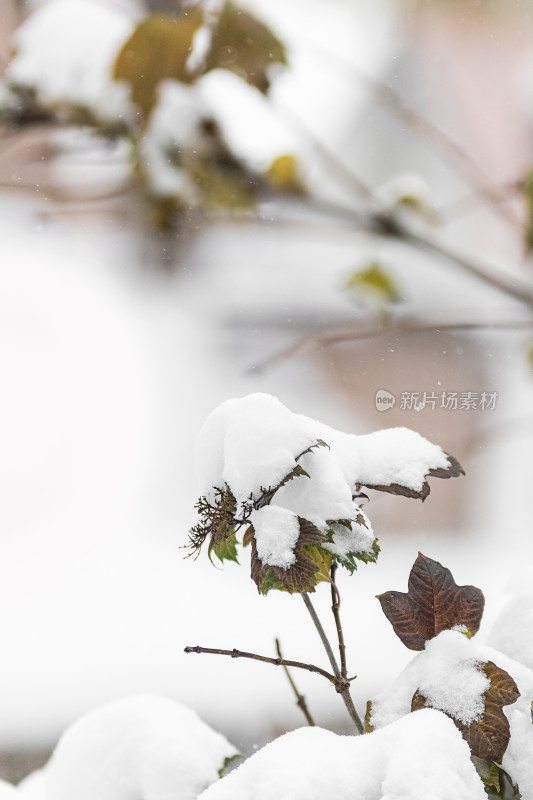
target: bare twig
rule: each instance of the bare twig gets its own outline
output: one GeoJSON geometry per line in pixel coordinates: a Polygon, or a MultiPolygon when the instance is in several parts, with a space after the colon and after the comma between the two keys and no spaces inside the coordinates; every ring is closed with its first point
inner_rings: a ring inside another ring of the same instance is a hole
{"type": "Polygon", "coordinates": [[[459,267],[471,275],[481,280],[486,284],[529,306],[533,306],[533,283],[517,275],[506,274],[503,270],[478,260],[474,260],[450,249],[443,244],[410,230],[389,210],[384,209],[378,213],[363,214],[355,210],[339,204],[311,199],[307,199],[307,206],[311,209],[321,211],[338,219],[346,221],[369,233],[395,239],[399,241],[442,258],[459,267]]]}
{"type": "Polygon", "coordinates": [[[234,658],[245,658],[272,664],[278,666],[282,666],[298,668],[319,674],[326,678],[338,688],[338,680],[336,676],[314,665],[296,661],[268,657],[235,649],[229,650],[214,648],[207,648],[199,646],[188,646],[184,648],[184,653],[203,653],[221,655],[225,655],[234,658]]]}
{"type": "Polygon", "coordinates": [[[338,639],[340,658],[341,672],[342,678],[347,678],[346,650],[340,616],[340,595],[335,580],[335,576],[337,568],[337,563],[333,560],[330,571],[331,581],[332,611],[334,616],[338,639]]]}
{"type": "Polygon", "coordinates": [[[347,710],[355,726],[358,733],[362,734],[364,729],[362,722],[355,708],[350,692],[350,683],[346,677],[343,677],[340,671],[328,639],[308,594],[304,592],[301,596],[311,617],[326,651],[335,676],[337,692],[341,695],[347,710]]]}
{"type": "Polygon", "coordinates": [[[464,321],[450,322],[443,322],[427,320],[411,320],[384,325],[364,328],[358,327],[347,328],[304,337],[285,349],[274,354],[260,363],[253,366],[254,373],[266,369],[278,361],[300,354],[311,353],[325,347],[344,342],[370,339],[385,336],[396,336],[407,333],[450,332],[485,330],[507,330],[512,331],[533,329],[533,319],[529,320],[487,321],[468,322],[464,321]]]}
{"type": "Polygon", "coordinates": [[[490,176],[472,157],[462,146],[441,128],[412,106],[389,85],[382,80],[370,74],[352,61],[313,41],[310,45],[315,49],[320,49],[322,53],[332,61],[336,61],[343,70],[348,69],[361,80],[371,87],[374,93],[390,111],[405,122],[413,132],[424,138],[433,149],[439,151],[446,160],[462,177],[466,178],[489,203],[502,206],[497,209],[501,216],[516,227],[523,229],[525,223],[515,211],[506,204],[513,198],[507,187],[494,184],[490,176]]]}
{"type": "Polygon", "coordinates": [[[315,726],[314,720],[309,710],[305,697],[301,695],[294,681],[282,656],[280,643],[278,638],[275,639],[277,653],[288,680],[297,700],[296,704],[301,710],[310,726],[315,726]]]}

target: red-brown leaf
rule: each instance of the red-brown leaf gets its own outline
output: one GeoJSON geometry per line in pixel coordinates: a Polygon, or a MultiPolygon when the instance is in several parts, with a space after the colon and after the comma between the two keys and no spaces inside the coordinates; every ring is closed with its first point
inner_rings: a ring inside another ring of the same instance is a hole
{"type": "Polygon", "coordinates": [[[415,650],[422,650],[426,642],[445,630],[461,625],[466,627],[468,635],[472,636],[479,628],[484,606],[484,595],[478,588],[471,586],[457,586],[450,571],[439,563],[419,553],[410,574],[408,584],[408,593],[390,591],[378,596],[383,610],[401,641],[409,648],[415,650]]]}

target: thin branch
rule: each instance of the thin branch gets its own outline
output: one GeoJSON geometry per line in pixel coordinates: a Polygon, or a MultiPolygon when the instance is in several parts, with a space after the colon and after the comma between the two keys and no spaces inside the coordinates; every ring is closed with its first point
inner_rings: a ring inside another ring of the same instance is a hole
{"type": "Polygon", "coordinates": [[[305,698],[299,691],[292,677],[282,656],[280,643],[278,638],[275,639],[277,653],[288,680],[297,700],[296,704],[301,710],[310,726],[314,726],[316,725],[307,705],[305,698]]]}
{"type": "MultiPolygon", "coordinates": [[[[390,86],[382,80],[370,74],[355,63],[313,41],[312,47],[319,50],[332,61],[336,61],[344,70],[349,69],[361,80],[365,81],[372,89],[377,97],[399,118],[406,122],[410,129],[424,138],[431,147],[441,153],[455,170],[477,188],[479,194],[492,204],[506,204],[512,199],[506,186],[502,187],[494,184],[490,176],[456,140],[411,105],[390,86]]],[[[499,214],[516,227],[524,229],[524,221],[514,210],[505,205],[498,208],[499,214]]]]}
{"type": "Polygon", "coordinates": [[[340,671],[328,639],[312,603],[307,593],[303,593],[301,596],[317,630],[326,651],[336,679],[336,690],[341,696],[348,712],[355,725],[358,734],[362,734],[364,730],[362,722],[355,708],[350,692],[350,684],[346,677],[343,677],[340,671]]]}
{"type": "Polygon", "coordinates": [[[334,616],[338,639],[340,657],[341,671],[342,678],[347,678],[346,651],[341,621],[340,618],[340,595],[335,580],[335,576],[338,564],[333,560],[331,567],[330,575],[331,579],[332,611],[334,616]]]}
{"type": "Polygon", "coordinates": [[[307,203],[308,207],[329,214],[338,219],[343,219],[370,233],[394,239],[442,258],[461,268],[466,272],[494,288],[533,308],[533,283],[525,280],[518,275],[508,275],[500,269],[458,253],[438,242],[408,229],[389,209],[376,214],[363,214],[350,208],[337,204],[308,199],[307,203]]]}
{"type": "Polygon", "coordinates": [[[300,354],[311,353],[323,348],[344,342],[370,339],[385,336],[396,336],[407,333],[450,332],[485,330],[507,330],[512,331],[533,329],[533,319],[531,320],[517,320],[485,322],[481,321],[475,322],[460,321],[443,323],[438,321],[412,320],[367,328],[350,328],[304,337],[288,347],[272,355],[260,363],[253,366],[253,371],[257,372],[267,369],[278,361],[300,354]]]}
{"type": "Polygon", "coordinates": [[[245,658],[272,664],[278,666],[282,666],[298,668],[319,674],[326,678],[338,688],[338,680],[336,676],[314,665],[296,661],[268,657],[235,649],[231,650],[227,650],[215,648],[207,648],[199,646],[188,646],[184,648],[184,653],[203,653],[229,656],[232,658],[245,658]]]}
{"type": "MultiPolygon", "coordinates": [[[[485,192],[479,189],[474,190],[457,199],[439,207],[436,211],[439,220],[445,224],[460,218],[486,205],[497,205],[505,201],[503,198],[487,198],[485,192]]],[[[506,199],[509,200],[518,196],[524,191],[524,181],[522,179],[511,181],[507,183],[500,185],[500,190],[507,193],[506,199]]]]}

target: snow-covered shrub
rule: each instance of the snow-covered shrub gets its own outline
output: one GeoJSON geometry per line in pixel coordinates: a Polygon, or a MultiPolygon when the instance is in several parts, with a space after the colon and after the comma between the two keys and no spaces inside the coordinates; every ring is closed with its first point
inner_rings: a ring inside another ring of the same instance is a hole
{"type": "MultiPolygon", "coordinates": [[[[519,796],[533,800],[533,726],[531,722],[532,672],[498,652],[470,642],[479,628],[484,608],[484,594],[474,586],[457,586],[449,569],[420,553],[411,570],[407,592],[387,591],[378,598],[396,634],[407,647],[419,653],[390,688],[369,704],[363,725],[351,698],[335,574],[338,563],[353,572],[359,562],[375,562],[380,552],[369,520],[362,508],[363,490],[373,489],[425,500],[430,491],[427,477],[449,478],[463,473],[458,461],[414,432],[403,428],[384,430],[364,436],[343,433],[289,410],[271,395],[255,394],[222,403],[208,418],[199,435],[196,457],[202,495],[197,504],[200,521],[190,532],[190,545],[196,556],[207,540],[210,555],[237,562],[239,539],[251,546],[251,576],[262,594],[274,589],[301,594],[327,651],[332,674],[309,664],[236,651],[187,646],[186,651],[253,658],[321,673],[335,685],[362,739],[345,738],[317,729],[289,734],[253,756],[249,761],[205,791],[204,798],[269,800],[280,797],[310,800],[330,796],[368,800],[411,798],[470,798],[519,796]],[[321,582],[330,583],[340,656],[339,664],[308,595],[321,582]]],[[[297,699],[311,725],[312,719],[299,694],[297,699]]]]}

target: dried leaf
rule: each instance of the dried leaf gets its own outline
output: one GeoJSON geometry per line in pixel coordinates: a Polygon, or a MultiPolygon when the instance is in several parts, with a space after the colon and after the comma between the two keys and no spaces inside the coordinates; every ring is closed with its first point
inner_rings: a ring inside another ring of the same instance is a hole
{"type": "Polygon", "coordinates": [[[203,23],[203,16],[197,9],[187,9],[178,16],[166,15],[156,15],[148,17],[139,24],[124,45],[115,62],[114,78],[126,80],[130,84],[133,100],[147,117],[157,98],[157,86],[162,79],[172,78],[187,83],[191,82],[195,76],[187,70],[187,61],[192,50],[194,36],[203,23]]]}
{"type": "Polygon", "coordinates": [[[319,529],[306,519],[298,517],[300,533],[295,549],[296,562],[287,569],[262,563],[257,554],[255,536],[252,540],[251,569],[251,576],[258,587],[259,591],[265,594],[272,588],[281,589],[291,593],[297,593],[312,592],[319,579],[317,573],[320,569],[309,550],[323,541],[324,536],[319,529]]]}
{"type": "Polygon", "coordinates": [[[471,586],[457,586],[450,571],[439,563],[419,553],[409,576],[407,593],[390,591],[378,596],[384,613],[391,623],[396,634],[407,647],[414,650],[422,650],[426,642],[444,630],[448,630],[461,625],[466,627],[468,636],[474,635],[479,628],[484,606],[484,595],[478,588],[471,586]]]}
{"type": "MultiPolygon", "coordinates": [[[[430,493],[430,486],[426,479],[423,484],[421,490],[415,490],[397,483],[393,483],[388,485],[379,485],[366,483],[365,487],[373,489],[424,501],[430,493]]],[[[448,479],[446,478],[457,477],[465,474],[463,469],[458,460],[449,454],[445,454],[449,463],[449,467],[430,469],[425,477],[434,477],[448,479]]]]}
{"type": "Polygon", "coordinates": [[[368,700],[366,705],[366,709],[365,713],[363,733],[370,733],[374,731],[374,727],[370,722],[372,714],[372,701],[368,700]]]}
{"type": "Polygon", "coordinates": [[[239,8],[231,2],[227,2],[220,17],[219,23],[214,33],[211,48],[206,63],[206,71],[219,68],[226,69],[235,73],[244,80],[264,93],[268,91],[270,83],[268,76],[269,67],[275,63],[285,65],[287,61],[284,47],[268,28],[251,14],[239,8]]]}

